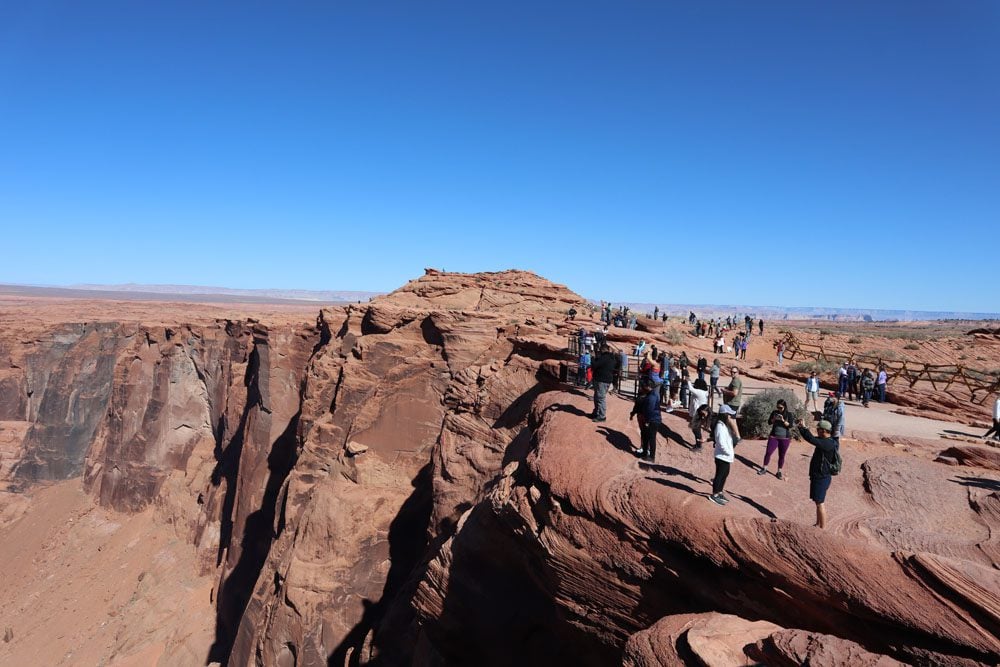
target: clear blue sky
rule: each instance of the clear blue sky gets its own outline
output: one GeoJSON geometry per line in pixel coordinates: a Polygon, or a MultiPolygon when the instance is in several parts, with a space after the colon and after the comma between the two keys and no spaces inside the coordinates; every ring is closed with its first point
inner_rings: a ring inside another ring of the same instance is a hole
{"type": "Polygon", "coordinates": [[[732,303],[1000,311],[1000,2],[524,2],[170,2],[40,1],[0,3],[0,217],[5,243],[0,282],[57,284],[141,282],[272,288],[391,290],[431,266],[454,270],[530,269],[594,298],[672,303],[732,303]]]}

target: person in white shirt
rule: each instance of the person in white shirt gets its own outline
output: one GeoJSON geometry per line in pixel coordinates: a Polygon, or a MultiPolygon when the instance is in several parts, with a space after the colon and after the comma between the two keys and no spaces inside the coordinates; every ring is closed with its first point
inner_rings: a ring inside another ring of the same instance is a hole
{"type": "Polygon", "coordinates": [[[805,385],[806,393],[806,398],[804,403],[804,407],[808,408],[809,401],[812,400],[813,406],[813,412],[818,412],[818,405],[817,401],[820,384],[815,372],[812,372],[807,380],[805,385]]]}
{"type": "Polygon", "coordinates": [[[708,498],[713,502],[719,505],[725,505],[728,501],[723,492],[725,484],[731,465],[734,460],[734,450],[730,422],[736,412],[727,405],[723,404],[720,408],[718,419],[714,430],[715,448],[714,452],[715,462],[715,475],[713,481],[712,493],[708,498]]]}
{"type": "Polygon", "coordinates": [[[1000,440],[1000,396],[996,400],[993,411],[993,425],[991,429],[987,431],[983,437],[988,439],[992,433],[995,440],[1000,440]]]}

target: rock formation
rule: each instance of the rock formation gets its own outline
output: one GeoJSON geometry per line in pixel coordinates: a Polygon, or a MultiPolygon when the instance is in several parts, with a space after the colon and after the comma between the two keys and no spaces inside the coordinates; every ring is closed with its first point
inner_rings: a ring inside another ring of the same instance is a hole
{"type": "MultiPolygon", "coordinates": [[[[994,664],[1000,656],[1000,552],[995,538],[1000,512],[994,457],[967,446],[942,452],[950,466],[908,455],[877,436],[844,453],[849,465],[833,486],[829,531],[811,528],[803,445],[797,445],[784,483],[734,467],[731,505],[721,509],[703,499],[712,458],[686,449],[682,418],[669,415],[658,464],[640,466],[631,455],[627,402],[612,398],[610,421],[597,426],[587,418],[590,398],[558,382],[567,340],[580,324],[564,318],[571,305],[585,317],[588,305],[570,290],[523,271],[459,275],[429,269],[424,276],[368,303],[325,309],[312,321],[193,317],[187,322],[154,319],[21,325],[0,339],[0,475],[14,492],[36,483],[81,477],[95,500],[109,511],[151,514],[191,545],[199,573],[213,576],[214,636],[202,658],[233,665],[693,664],[994,664]]],[[[669,328],[643,321],[644,332],[612,330],[609,340],[628,347],[642,337],[665,349],[669,328]]],[[[162,632],[162,661],[190,663],[196,640],[162,632]]],[[[12,509],[0,524],[16,522],[19,509],[12,509]]]]}

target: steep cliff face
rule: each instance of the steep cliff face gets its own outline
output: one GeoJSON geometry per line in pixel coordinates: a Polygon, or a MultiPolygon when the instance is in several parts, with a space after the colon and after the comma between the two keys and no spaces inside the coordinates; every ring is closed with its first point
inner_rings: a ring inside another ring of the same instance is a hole
{"type": "MultiPolygon", "coordinates": [[[[154,516],[193,547],[198,574],[213,578],[214,635],[160,632],[165,663],[215,661],[232,665],[697,664],[994,664],[1000,657],[998,482],[981,474],[990,456],[948,454],[948,463],[979,462],[980,471],[911,458],[873,442],[846,454],[850,464],[834,484],[829,531],[813,530],[804,484],[808,456],[790,456],[787,484],[734,467],[726,509],[704,501],[713,458],[683,447],[684,422],[669,414],[658,465],[637,464],[630,452],[628,402],[613,398],[608,423],[591,423],[589,399],[556,381],[567,337],[579,324],[565,322],[565,310],[585,303],[566,288],[521,271],[467,275],[428,270],[424,276],[368,304],[328,309],[298,322],[195,318],[185,324],[157,320],[26,326],[0,337],[0,479],[18,490],[34,482],[83,476],[87,490],[109,510],[154,516]]],[[[659,323],[644,333],[615,330],[608,338],[628,347],[642,337],[666,349],[659,323]]]]}

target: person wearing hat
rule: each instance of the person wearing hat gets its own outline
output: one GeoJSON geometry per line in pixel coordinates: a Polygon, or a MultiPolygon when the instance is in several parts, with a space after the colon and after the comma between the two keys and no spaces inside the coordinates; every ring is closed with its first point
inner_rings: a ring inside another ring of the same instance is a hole
{"type": "Polygon", "coordinates": [[[713,502],[719,505],[725,505],[728,501],[723,492],[725,484],[731,465],[734,460],[734,443],[731,433],[732,423],[736,412],[724,403],[719,410],[718,420],[715,426],[714,433],[715,447],[714,451],[715,467],[715,474],[712,487],[712,493],[708,498],[713,502]]]}
{"type": "Polygon", "coordinates": [[[823,418],[831,424],[831,436],[839,442],[839,439],[844,432],[844,407],[842,398],[842,394],[838,391],[829,393],[824,405],[823,418]]]}
{"type": "Polygon", "coordinates": [[[810,499],[816,504],[816,527],[824,528],[826,522],[825,499],[832,480],[831,468],[835,459],[839,446],[838,442],[831,437],[832,427],[831,423],[824,419],[817,424],[817,436],[812,435],[800,418],[795,422],[803,439],[815,447],[809,466],[810,488],[810,499]]]}
{"type": "Polygon", "coordinates": [[[655,458],[657,429],[662,420],[660,413],[659,392],[653,390],[653,383],[647,378],[642,378],[639,385],[639,392],[630,415],[630,420],[638,415],[638,421],[640,428],[641,449],[636,453],[640,458],[652,462],[655,458]]]}

